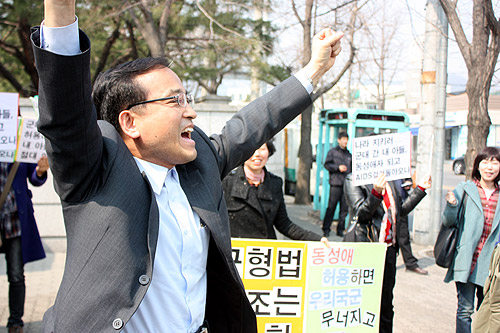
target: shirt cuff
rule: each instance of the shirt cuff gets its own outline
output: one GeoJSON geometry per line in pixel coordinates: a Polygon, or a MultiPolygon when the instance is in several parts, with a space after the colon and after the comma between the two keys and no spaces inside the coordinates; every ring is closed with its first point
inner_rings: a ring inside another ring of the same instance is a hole
{"type": "Polygon", "coordinates": [[[382,199],[383,197],[383,195],[378,192],[373,188],[371,192],[373,195],[379,199],[382,199]]]}
{"type": "Polygon", "coordinates": [[[68,56],[80,54],[81,52],[80,48],[78,18],[75,16],[75,22],[67,26],[61,27],[46,27],[42,21],[40,30],[41,48],[45,49],[55,54],[68,56]]]}
{"type": "Polygon", "coordinates": [[[308,93],[308,94],[312,94],[313,92],[313,87],[311,79],[309,78],[300,71],[295,74],[294,75],[304,87],[308,93]]]}
{"type": "Polygon", "coordinates": [[[425,189],[419,185],[417,185],[418,188],[424,192],[427,190],[425,189]]]}

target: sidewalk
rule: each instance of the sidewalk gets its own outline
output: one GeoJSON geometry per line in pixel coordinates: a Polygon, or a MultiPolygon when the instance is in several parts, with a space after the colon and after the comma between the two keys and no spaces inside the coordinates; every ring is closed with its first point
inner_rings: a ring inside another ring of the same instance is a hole
{"type": "MultiPolygon", "coordinates": [[[[443,280],[446,270],[436,266],[432,257],[431,248],[413,245],[413,253],[419,260],[421,266],[429,271],[429,276],[423,276],[406,272],[401,256],[398,260],[398,270],[394,302],[395,310],[394,333],[426,332],[455,332],[456,293],[454,284],[445,284],[443,280]]],[[[64,246],[60,246],[62,239],[57,247],[49,244],[49,250],[55,252],[48,252],[46,259],[27,264],[25,270],[27,288],[24,320],[26,333],[41,331],[41,323],[44,312],[53,304],[58,287],[62,278],[65,259],[64,246]]],[[[320,222],[310,206],[293,205],[291,198],[287,198],[288,213],[293,221],[302,227],[320,234],[321,230],[320,222]]],[[[0,322],[0,333],[7,332],[5,327],[8,316],[8,300],[7,295],[8,285],[5,270],[5,261],[2,257],[0,261],[0,322]]],[[[330,241],[340,241],[333,231],[330,241]]]]}

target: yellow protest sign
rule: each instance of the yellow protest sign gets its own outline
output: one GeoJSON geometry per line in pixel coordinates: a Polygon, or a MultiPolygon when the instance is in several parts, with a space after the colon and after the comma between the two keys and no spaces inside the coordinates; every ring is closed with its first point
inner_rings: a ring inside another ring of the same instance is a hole
{"type": "Polygon", "coordinates": [[[377,243],[331,243],[331,248],[326,248],[322,243],[312,242],[242,239],[232,239],[233,255],[238,271],[244,283],[247,295],[258,318],[258,331],[264,333],[331,332],[378,332],[380,300],[385,258],[386,245],[377,243]]]}

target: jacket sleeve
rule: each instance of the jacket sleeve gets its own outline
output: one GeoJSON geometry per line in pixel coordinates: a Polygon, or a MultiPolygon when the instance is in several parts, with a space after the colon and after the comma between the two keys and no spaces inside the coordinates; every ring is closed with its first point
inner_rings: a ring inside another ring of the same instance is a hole
{"type": "Polygon", "coordinates": [[[362,186],[354,186],[352,180],[352,173],[346,176],[344,184],[344,193],[346,200],[351,212],[356,215],[357,215],[359,223],[367,223],[370,221],[380,205],[382,199],[376,197],[371,191],[367,192],[367,189],[362,186]]]}
{"type": "Polygon", "coordinates": [[[46,137],[46,148],[52,173],[55,180],[55,189],[63,201],[82,202],[89,194],[97,189],[102,168],[103,144],[103,139],[97,123],[97,114],[93,104],[91,93],[92,89],[90,74],[90,41],[84,33],[80,31],[80,47],[83,53],[73,56],[62,56],[40,48],[40,31],[36,28],[31,36],[37,70],[39,75],[39,111],[38,130],[46,137]]]}
{"type": "Polygon", "coordinates": [[[42,177],[38,177],[36,170],[37,164],[33,164],[29,163],[27,167],[28,170],[27,175],[28,178],[30,183],[34,186],[40,186],[44,184],[47,179],[47,173],[46,171],[42,177]]]}
{"type": "Polygon", "coordinates": [[[283,180],[279,179],[280,183],[280,190],[281,194],[279,197],[278,209],[275,220],[274,219],[273,224],[279,232],[283,234],[289,238],[296,240],[319,241],[322,237],[312,232],[304,229],[292,222],[289,218],[287,213],[282,190],[282,181],[283,180]]]}
{"type": "Polygon", "coordinates": [[[335,148],[332,148],[327,154],[327,156],[325,160],[324,167],[331,173],[335,173],[339,172],[339,165],[337,160],[335,157],[335,148]]]}
{"type": "Polygon", "coordinates": [[[407,216],[418,204],[426,195],[426,192],[417,187],[411,193],[404,201],[402,204],[401,213],[400,211],[400,216],[407,216]]]}
{"type": "Polygon", "coordinates": [[[443,224],[446,226],[450,226],[456,223],[456,220],[460,203],[465,192],[464,187],[465,183],[463,182],[459,184],[458,184],[456,188],[455,188],[453,192],[454,192],[457,202],[453,205],[447,202],[446,203],[445,209],[443,213],[443,224]]]}
{"type": "Polygon", "coordinates": [[[219,135],[212,135],[210,138],[218,155],[218,161],[221,179],[225,177],[231,170],[240,165],[250,157],[255,150],[277,133],[309,106],[311,105],[312,101],[310,96],[299,80],[292,76],[277,86],[272,90],[263,96],[255,100],[243,108],[227,121],[224,127],[219,135]]]}
{"type": "Polygon", "coordinates": [[[490,307],[491,313],[489,317],[490,322],[489,327],[491,332],[500,332],[500,273],[500,256],[498,252],[500,251],[500,247],[497,246],[492,256],[490,267],[490,271],[491,277],[487,277],[491,279],[489,287],[490,307]]]}

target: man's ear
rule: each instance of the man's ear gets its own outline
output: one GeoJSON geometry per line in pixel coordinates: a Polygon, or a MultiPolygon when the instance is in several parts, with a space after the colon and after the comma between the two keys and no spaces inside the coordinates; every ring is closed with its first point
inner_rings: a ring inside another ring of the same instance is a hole
{"type": "Polygon", "coordinates": [[[136,139],[140,137],[140,132],[136,125],[136,123],[135,114],[128,110],[124,110],[119,114],[119,118],[118,120],[123,134],[133,139],[136,139]]]}

